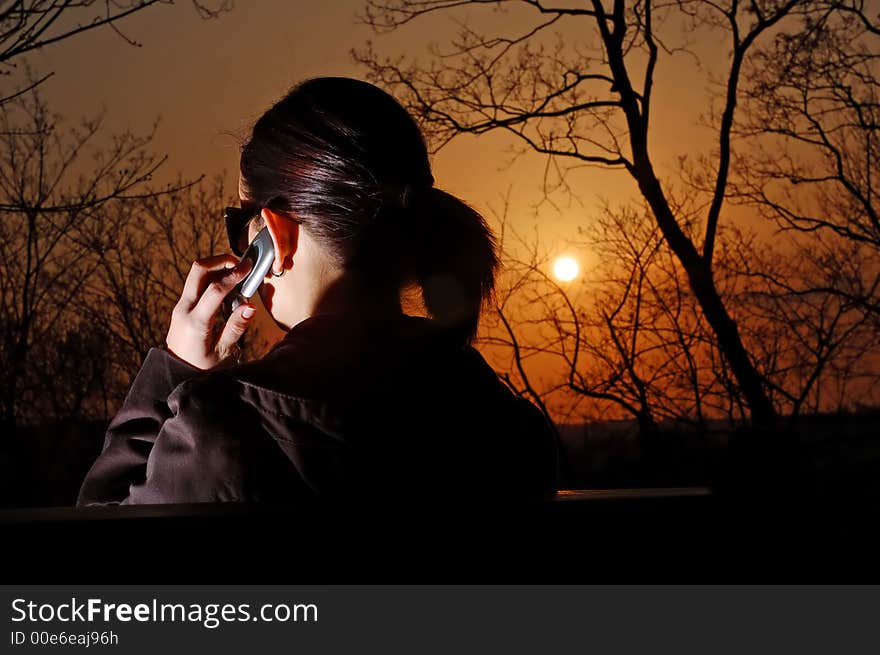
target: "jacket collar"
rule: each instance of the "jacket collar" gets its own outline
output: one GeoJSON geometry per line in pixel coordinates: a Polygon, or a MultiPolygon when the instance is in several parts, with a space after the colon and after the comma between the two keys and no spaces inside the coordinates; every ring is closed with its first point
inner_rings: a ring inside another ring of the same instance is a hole
{"type": "Polygon", "coordinates": [[[270,348],[269,352],[285,347],[310,341],[316,337],[323,339],[336,333],[342,339],[347,334],[368,330],[376,330],[383,333],[398,332],[421,334],[442,339],[444,331],[434,320],[426,317],[399,313],[384,313],[352,310],[340,312],[314,314],[296,324],[275,344],[270,348]]]}

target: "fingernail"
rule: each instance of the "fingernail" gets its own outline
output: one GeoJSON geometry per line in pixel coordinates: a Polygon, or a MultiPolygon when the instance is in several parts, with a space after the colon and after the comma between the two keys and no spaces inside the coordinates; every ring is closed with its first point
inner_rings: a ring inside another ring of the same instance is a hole
{"type": "Polygon", "coordinates": [[[245,307],[242,311],[242,317],[245,318],[250,318],[255,312],[255,308],[251,307],[245,307]]]}

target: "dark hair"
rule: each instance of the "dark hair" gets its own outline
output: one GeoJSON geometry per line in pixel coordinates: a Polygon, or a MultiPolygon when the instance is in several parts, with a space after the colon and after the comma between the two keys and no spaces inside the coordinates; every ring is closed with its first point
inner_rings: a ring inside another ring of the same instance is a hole
{"type": "Polygon", "coordinates": [[[412,281],[420,284],[426,309],[435,320],[459,332],[468,344],[475,336],[483,302],[491,296],[498,261],[495,240],[484,218],[460,199],[433,186],[434,182],[424,138],[412,117],[391,95],[371,84],[342,76],[308,79],[296,85],[257,120],[241,153],[241,174],[251,200],[296,216],[337,265],[356,271],[375,288],[401,288],[412,281]]]}

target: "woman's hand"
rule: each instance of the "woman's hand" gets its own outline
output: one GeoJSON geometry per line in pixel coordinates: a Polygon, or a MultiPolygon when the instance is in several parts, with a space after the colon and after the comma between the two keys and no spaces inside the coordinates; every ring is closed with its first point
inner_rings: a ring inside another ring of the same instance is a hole
{"type": "Polygon", "coordinates": [[[232,255],[217,255],[195,261],[186,279],[181,297],[174,308],[166,341],[167,349],[176,356],[201,369],[211,369],[236,349],[238,340],[242,336],[255,312],[253,304],[244,303],[234,311],[218,336],[213,329],[214,320],[224,298],[246,275],[252,264],[249,258],[240,262],[232,255]]]}

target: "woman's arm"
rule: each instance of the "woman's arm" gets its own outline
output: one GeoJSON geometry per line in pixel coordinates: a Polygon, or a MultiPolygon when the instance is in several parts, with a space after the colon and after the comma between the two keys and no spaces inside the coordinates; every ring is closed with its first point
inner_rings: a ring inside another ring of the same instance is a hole
{"type": "Polygon", "coordinates": [[[172,395],[182,384],[219,364],[222,357],[246,330],[253,306],[246,303],[231,316],[217,338],[211,325],[222,300],[242,278],[250,267],[250,261],[238,262],[232,255],[218,255],[195,261],[186,279],[181,297],[173,310],[165,348],[152,348],[134,381],[123,405],[109,426],[102,453],[89,471],[80,490],[77,505],[127,503],[139,498],[141,486],[150,478],[154,444],[169,441],[160,437],[163,431],[193,431],[199,429],[200,417],[194,416],[189,409],[180,413],[180,393],[172,401],[172,395]]]}
{"type": "Polygon", "coordinates": [[[140,370],[134,380],[124,403],[108,427],[102,452],[89,471],[80,489],[77,505],[104,504],[114,504],[122,502],[129,496],[131,486],[144,480],[149,456],[155,441],[165,421],[172,417],[172,411],[168,404],[168,399],[173,390],[187,380],[202,374],[202,370],[179,358],[162,348],[151,348],[140,370]]]}
{"type": "Polygon", "coordinates": [[[219,502],[300,501],[314,497],[315,493],[295,465],[266,430],[265,417],[259,408],[244,399],[241,382],[225,371],[202,371],[183,362],[167,351],[153,348],[133,385],[125,404],[109,427],[104,450],[87,475],[79,496],[78,505],[113,504],[153,504],[219,502]]]}

